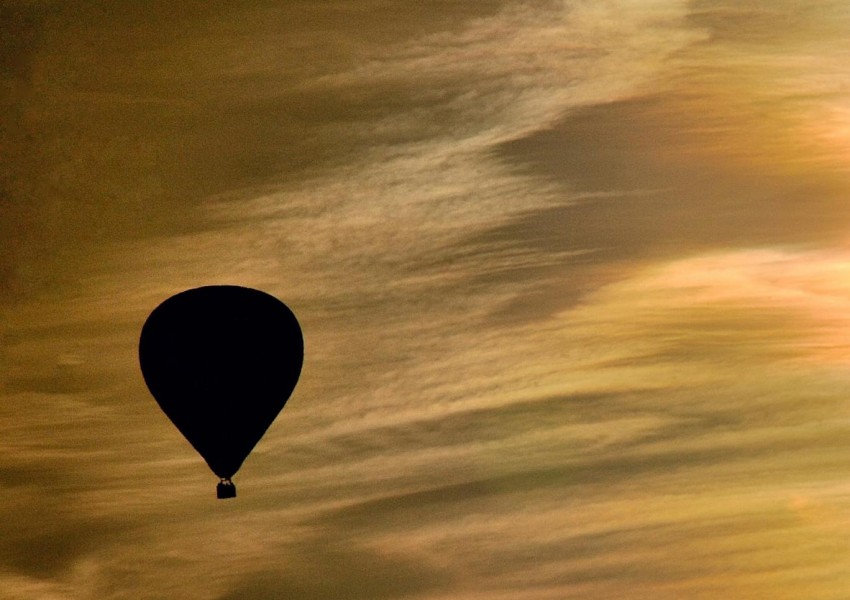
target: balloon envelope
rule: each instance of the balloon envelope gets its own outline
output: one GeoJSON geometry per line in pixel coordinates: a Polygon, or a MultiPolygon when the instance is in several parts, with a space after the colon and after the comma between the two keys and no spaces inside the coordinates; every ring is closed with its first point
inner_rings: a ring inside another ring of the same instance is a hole
{"type": "Polygon", "coordinates": [[[149,316],[142,329],[139,346],[140,365],[146,384],[162,410],[205,460],[214,473],[224,480],[232,477],[283,407],[295,387],[303,363],[303,340],[300,326],[290,309],[278,299],[258,290],[236,286],[207,286],[181,292],[164,301],[149,316]]]}

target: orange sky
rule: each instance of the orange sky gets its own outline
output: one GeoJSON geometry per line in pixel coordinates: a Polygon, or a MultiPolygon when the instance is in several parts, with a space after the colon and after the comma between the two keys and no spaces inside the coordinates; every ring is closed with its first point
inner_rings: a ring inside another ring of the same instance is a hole
{"type": "Polygon", "coordinates": [[[850,592],[850,406],[850,209],[850,121],[847,66],[850,9],[843,2],[654,0],[423,2],[159,2],[78,7],[37,0],[0,2],[0,146],[4,168],[0,185],[0,587],[13,600],[156,599],[519,600],[610,599],[845,600],[850,592]],[[145,317],[163,299],[186,288],[224,283],[257,287],[284,299],[303,323],[306,351],[301,381],[285,409],[238,473],[239,499],[215,501],[215,478],[149,397],[136,364],[138,334],[145,317]]]}

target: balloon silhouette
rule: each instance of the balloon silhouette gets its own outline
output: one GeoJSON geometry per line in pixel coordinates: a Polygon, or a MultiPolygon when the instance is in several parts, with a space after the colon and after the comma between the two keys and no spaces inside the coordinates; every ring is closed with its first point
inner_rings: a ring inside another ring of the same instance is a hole
{"type": "Polygon", "coordinates": [[[139,345],[140,366],[145,382],[160,407],[221,480],[217,488],[218,498],[235,497],[236,491],[231,479],[284,406],[296,385],[303,363],[303,340],[300,326],[291,310],[277,298],[258,290],[236,286],[207,286],[184,291],[164,300],[148,317],[142,329],[139,345]]]}

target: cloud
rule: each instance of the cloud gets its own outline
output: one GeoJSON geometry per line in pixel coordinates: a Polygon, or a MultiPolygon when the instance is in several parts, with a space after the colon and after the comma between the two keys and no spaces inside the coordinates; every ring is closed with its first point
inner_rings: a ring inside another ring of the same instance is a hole
{"type": "Polygon", "coordinates": [[[219,596],[217,600],[268,600],[280,598],[302,598],[306,600],[379,600],[417,596],[443,588],[450,584],[453,575],[434,566],[424,557],[398,555],[378,549],[371,549],[350,540],[336,540],[334,534],[329,532],[327,537],[320,537],[292,546],[280,548],[277,554],[286,566],[248,574],[230,590],[219,596]]]}
{"type": "MultiPolygon", "coordinates": [[[[159,3],[108,13],[82,6],[77,19],[48,14],[35,50],[25,38],[13,76],[19,86],[10,146],[21,149],[6,181],[15,201],[0,207],[0,233],[9,233],[1,303],[19,302],[3,315],[2,514],[11,517],[0,547],[8,588],[22,597],[187,598],[458,598],[765,597],[812,597],[843,577],[845,418],[846,292],[842,253],[802,252],[798,247],[830,244],[843,236],[845,184],[808,128],[810,99],[791,98],[777,66],[789,57],[780,52],[730,56],[719,27],[735,28],[731,13],[687,15],[694,2],[616,2],[359,4],[304,2],[219,6],[159,3]],[[308,339],[308,360],[297,393],[244,468],[237,501],[216,503],[213,476],[157,409],[139,378],[135,354],[139,325],[165,296],[191,285],[227,281],[262,287],[294,304],[308,339]]],[[[772,40],[767,13],[740,25],[764,43],[772,40]]]]}
{"type": "Polygon", "coordinates": [[[34,2],[4,8],[3,28],[8,28],[7,80],[11,94],[3,94],[3,145],[16,150],[7,157],[0,191],[9,200],[0,204],[0,232],[5,242],[0,261],[0,300],[29,297],[35,292],[75,283],[93,248],[122,241],[191,232],[216,226],[206,220],[202,207],[213,196],[241,197],[265,186],[285,184],[341,160],[360,142],[349,123],[369,118],[376,109],[387,110],[385,97],[379,96],[364,104],[337,90],[305,89],[304,82],[349,68],[357,57],[380,52],[386,45],[492,12],[495,3],[483,2],[453,11],[450,16],[418,8],[361,2],[356,9],[319,2],[210,5],[195,2],[177,8],[158,2],[110,13],[84,6],[71,9],[55,3],[34,2]],[[384,19],[391,19],[395,26],[387,30],[384,19]]]}
{"type": "Polygon", "coordinates": [[[5,455],[0,468],[0,483],[5,491],[0,502],[0,509],[6,517],[0,547],[0,570],[41,579],[63,578],[77,562],[104,546],[113,543],[115,537],[129,529],[129,523],[117,519],[92,514],[77,494],[81,489],[80,480],[86,481],[85,475],[78,468],[60,465],[51,458],[24,462],[20,453],[13,456],[5,455]]]}
{"type": "Polygon", "coordinates": [[[499,145],[499,155],[506,164],[525,165],[530,172],[562,184],[565,198],[560,205],[524,211],[483,232],[478,232],[457,246],[458,253],[482,263],[505,265],[483,271],[481,277],[498,281],[536,281],[528,297],[502,309],[502,317],[542,319],[560,308],[574,304],[594,289],[622,276],[636,264],[680,255],[733,247],[746,248],[787,245],[829,245],[842,240],[848,223],[842,202],[848,188],[836,176],[814,164],[808,172],[789,172],[783,159],[769,162],[770,147],[760,150],[759,164],[739,164],[734,157],[736,142],[730,138],[717,150],[699,134],[701,113],[686,114],[671,97],[653,95],[575,110],[554,128],[499,145]],[[732,148],[730,157],[723,157],[725,147],[732,148]]]}
{"type": "Polygon", "coordinates": [[[452,246],[456,258],[471,266],[487,265],[465,281],[469,285],[530,282],[523,295],[493,312],[497,320],[543,320],[646,262],[716,249],[791,246],[828,246],[842,240],[848,224],[844,207],[847,145],[843,118],[834,106],[844,79],[836,69],[838,52],[818,42],[819,35],[832,40],[834,24],[848,17],[838,3],[813,11],[789,4],[719,6],[696,3],[686,20],[688,26],[707,35],[669,58],[657,75],[652,93],[635,90],[632,94],[569,108],[558,120],[537,131],[519,132],[493,146],[493,156],[513,172],[559,187],[547,192],[554,202],[521,208],[452,246]],[[741,52],[742,28],[757,29],[760,50],[748,49],[746,62],[732,59],[741,52]],[[791,20],[802,24],[793,34],[777,24],[791,20]]]}

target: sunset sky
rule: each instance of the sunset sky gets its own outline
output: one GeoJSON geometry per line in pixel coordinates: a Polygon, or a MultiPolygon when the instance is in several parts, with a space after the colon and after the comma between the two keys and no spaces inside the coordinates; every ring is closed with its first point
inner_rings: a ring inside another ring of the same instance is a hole
{"type": "Polygon", "coordinates": [[[846,600],[850,595],[850,4],[844,0],[354,0],[77,2],[0,0],[0,597],[11,600],[716,600],[846,600]],[[290,305],[304,327],[305,361],[300,382],[286,407],[237,474],[238,499],[216,501],[216,478],[150,398],[137,365],[138,335],[149,311],[175,292],[212,283],[264,289],[290,305]]]}

